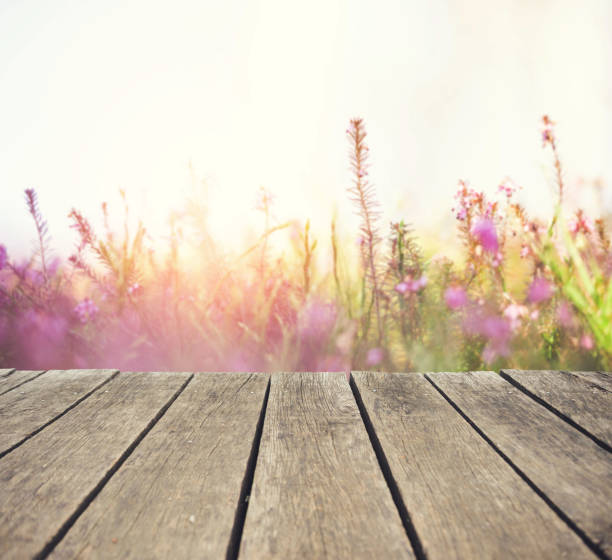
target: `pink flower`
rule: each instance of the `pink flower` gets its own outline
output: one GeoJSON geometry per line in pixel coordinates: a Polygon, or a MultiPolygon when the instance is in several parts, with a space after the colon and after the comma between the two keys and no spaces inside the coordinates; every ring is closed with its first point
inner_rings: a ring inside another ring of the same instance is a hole
{"type": "Polygon", "coordinates": [[[499,246],[495,225],[492,220],[486,218],[482,218],[472,227],[471,234],[479,241],[483,248],[485,250],[492,253],[497,253],[499,246]]]}
{"type": "Polygon", "coordinates": [[[591,219],[586,216],[582,210],[578,210],[573,218],[568,222],[568,228],[571,233],[575,235],[581,232],[585,234],[589,234],[593,232],[594,225],[591,219]]]}
{"type": "Polygon", "coordinates": [[[383,349],[379,348],[372,348],[367,352],[366,362],[368,366],[374,366],[378,364],[383,361],[384,357],[384,353],[383,349]]]}
{"type": "Polygon", "coordinates": [[[523,258],[525,258],[530,255],[531,251],[528,245],[522,245],[520,253],[520,257],[523,258]]]}
{"type": "Polygon", "coordinates": [[[91,320],[95,318],[99,311],[99,309],[94,302],[90,298],[86,298],[76,305],[74,309],[75,314],[77,315],[81,323],[86,323],[91,320]]]}
{"type": "Polygon", "coordinates": [[[521,318],[527,315],[528,311],[527,307],[520,305],[515,304],[511,304],[505,309],[503,313],[504,317],[509,320],[510,327],[513,331],[520,327],[521,323],[521,318]]]}
{"type": "Polygon", "coordinates": [[[410,290],[409,286],[407,282],[401,282],[395,286],[395,290],[400,294],[404,294],[410,290]]]}
{"type": "Polygon", "coordinates": [[[559,306],[557,312],[557,317],[560,323],[563,327],[568,328],[572,327],[574,323],[574,318],[572,310],[570,305],[566,301],[562,301],[559,306]]]}
{"type": "Polygon", "coordinates": [[[466,291],[462,287],[456,286],[451,286],[446,289],[444,296],[445,301],[447,306],[451,309],[455,310],[467,304],[468,303],[468,299],[466,291]]]}
{"type": "Polygon", "coordinates": [[[594,346],[594,342],[591,336],[587,334],[583,334],[580,340],[580,345],[583,349],[588,350],[593,350],[594,346]]]}
{"type": "Polygon", "coordinates": [[[0,244],[0,270],[2,270],[7,265],[8,261],[7,251],[4,245],[0,244]]]}
{"type": "Polygon", "coordinates": [[[554,130],[554,123],[546,114],[542,118],[543,127],[542,125],[542,135],[543,147],[549,142],[553,146],[555,141],[554,130]]]}
{"type": "Polygon", "coordinates": [[[427,277],[424,275],[417,279],[412,279],[409,275],[401,282],[394,287],[396,291],[401,294],[405,294],[408,292],[416,293],[422,290],[427,284],[427,277]]]}
{"type": "Polygon", "coordinates": [[[533,280],[528,290],[528,294],[527,299],[532,303],[538,303],[547,300],[552,296],[553,290],[551,285],[545,278],[538,277],[533,280]]]}

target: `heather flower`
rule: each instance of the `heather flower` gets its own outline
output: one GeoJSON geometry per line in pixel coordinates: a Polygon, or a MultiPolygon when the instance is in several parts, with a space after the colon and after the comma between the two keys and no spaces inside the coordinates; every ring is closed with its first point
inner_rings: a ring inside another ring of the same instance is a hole
{"type": "Polygon", "coordinates": [[[462,287],[456,286],[451,286],[446,289],[444,296],[445,301],[447,306],[451,309],[455,310],[462,307],[468,303],[468,297],[466,291],[462,287]]]}
{"type": "Polygon", "coordinates": [[[542,118],[542,128],[541,132],[543,145],[544,146],[549,143],[552,145],[555,143],[554,128],[554,123],[546,114],[542,118]]]}
{"type": "Polygon", "coordinates": [[[573,218],[569,220],[568,227],[569,231],[574,235],[580,233],[589,234],[593,232],[594,228],[594,224],[592,220],[586,216],[582,210],[578,210],[573,218]]]}
{"type": "Polygon", "coordinates": [[[404,294],[408,292],[410,288],[408,283],[403,281],[401,282],[395,286],[395,290],[400,294],[404,294]]]}
{"type": "Polygon", "coordinates": [[[591,336],[587,334],[583,334],[580,340],[580,346],[584,349],[589,351],[594,349],[594,342],[591,336]]]}
{"type": "Polygon", "coordinates": [[[532,303],[538,303],[550,299],[552,296],[553,291],[552,286],[548,280],[538,277],[533,280],[528,290],[528,294],[527,299],[532,303]]]}
{"type": "Polygon", "coordinates": [[[477,239],[483,248],[485,250],[492,253],[497,253],[499,246],[496,229],[493,221],[487,218],[482,218],[474,225],[471,231],[472,235],[477,239]]]}
{"type": "Polygon", "coordinates": [[[525,258],[529,256],[531,254],[531,250],[529,246],[524,244],[523,244],[520,251],[520,256],[521,258],[525,258]]]}
{"type": "Polygon", "coordinates": [[[521,323],[521,318],[528,314],[528,310],[526,306],[514,304],[511,304],[504,310],[503,315],[509,322],[511,330],[515,331],[520,327],[521,323]]]}
{"type": "Polygon", "coordinates": [[[503,192],[508,200],[521,188],[514,184],[511,180],[507,179],[507,180],[501,183],[498,187],[498,192],[503,192]]]}
{"type": "Polygon", "coordinates": [[[8,262],[8,258],[7,251],[4,245],[0,244],[0,270],[4,269],[6,266],[8,262]]]}
{"type": "Polygon", "coordinates": [[[95,303],[90,298],[86,298],[76,305],[74,309],[75,314],[77,315],[80,321],[84,324],[91,320],[93,320],[98,313],[99,309],[95,303]]]}
{"type": "Polygon", "coordinates": [[[562,301],[559,305],[557,312],[557,317],[559,322],[563,327],[567,328],[571,328],[574,323],[574,316],[571,307],[568,302],[562,301]]]}
{"type": "Polygon", "coordinates": [[[374,366],[379,364],[383,361],[384,357],[384,353],[383,349],[379,348],[373,348],[368,351],[366,358],[366,362],[368,366],[374,366]]]}

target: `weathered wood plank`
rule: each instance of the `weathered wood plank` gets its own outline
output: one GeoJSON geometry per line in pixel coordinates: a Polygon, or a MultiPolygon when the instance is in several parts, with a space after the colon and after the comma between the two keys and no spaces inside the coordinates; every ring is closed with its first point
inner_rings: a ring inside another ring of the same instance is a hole
{"type": "Polygon", "coordinates": [[[436,373],[427,375],[462,412],[547,498],[593,546],[608,555],[612,554],[612,455],[551,412],[493,372],[471,372],[467,373],[436,373]]]}
{"type": "Polygon", "coordinates": [[[0,378],[3,378],[8,376],[13,372],[16,370],[13,368],[3,368],[1,369],[0,370],[0,378]]]}
{"type": "Polygon", "coordinates": [[[112,473],[126,453],[182,388],[189,378],[188,374],[152,373],[127,374],[123,373],[111,380],[106,387],[95,393],[46,429],[0,460],[0,558],[29,558],[50,549],[71,516],[75,516],[88,504],[96,490],[112,473]]]}
{"type": "Polygon", "coordinates": [[[11,391],[43,374],[44,370],[33,371],[29,370],[17,370],[19,371],[14,371],[6,377],[0,378],[0,396],[10,391],[11,391]]]}
{"type": "Polygon", "coordinates": [[[457,558],[596,558],[579,538],[450,405],[421,374],[364,373],[353,373],[354,382],[426,555],[430,560],[457,558]]]}
{"type": "Polygon", "coordinates": [[[597,385],[590,382],[584,378],[565,371],[534,371],[502,370],[501,374],[510,381],[517,384],[530,394],[539,399],[570,420],[603,444],[610,452],[612,443],[612,393],[597,385]]]}
{"type": "Polygon", "coordinates": [[[269,380],[269,374],[197,374],[166,414],[155,426],[84,513],[52,553],[51,558],[174,558],[223,558],[227,551],[244,478],[269,380]]]}
{"type": "Polygon", "coordinates": [[[612,372],[592,371],[572,371],[572,373],[581,377],[611,392],[612,392],[612,372]]]}
{"type": "Polygon", "coordinates": [[[63,413],[76,402],[84,398],[116,373],[116,370],[70,370],[60,371],[52,370],[32,380],[16,390],[10,391],[0,397],[0,457],[15,446],[63,413]]]}
{"type": "Polygon", "coordinates": [[[412,558],[413,553],[400,518],[382,474],[345,375],[340,373],[304,373],[276,374],[272,376],[269,401],[240,550],[240,558],[412,558]]]}

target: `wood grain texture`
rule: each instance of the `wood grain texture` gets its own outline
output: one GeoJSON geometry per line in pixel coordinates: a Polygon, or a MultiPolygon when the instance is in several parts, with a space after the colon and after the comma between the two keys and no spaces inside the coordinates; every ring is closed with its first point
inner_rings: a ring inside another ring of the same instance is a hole
{"type": "Polygon", "coordinates": [[[610,556],[612,549],[612,455],[515,387],[493,372],[472,372],[468,373],[436,373],[427,375],[447,396],[534,485],[585,534],[592,544],[610,556]]]}
{"type": "Polygon", "coordinates": [[[332,373],[293,373],[272,375],[268,406],[240,550],[240,558],[413,558],[413,553],[398,513],[381,471],[344,372],[332,373]]]}
{"type": "Polygon", "coordinates": [[[94,490],[161,410],[178,392],[190,376],[186,374],[152,373],[130,374],[122,373],[51,425],[0,460],[0,558],[29,558],[43,551],[46,544],[52,542],[67,520],[84,506],[94,490]]]}
{"type": "Polygon", "coordinates": [[[228,546],[244,477],[269,379],[267,374],[197,374],[184,391],[122,466],[51,554],[54,559],[75,558],[170,558],[224,558],[228,546]]]}
{"type": "Polygon", "coordinates": [[[572,373],[581,377],[607,390],[608,391],[612,392],[612,372],[590,371],[572,371],[572,373]]]}
{"type": "Polygon", "coordinates": [[[421,374],[354,373],[353,378],[428,559],[507,558],[596,558],[579,538],[450,405],[421,374]]]}
{"type": "MultiPolygon", "coordinates": [[[[0,396],[0,454],[4,453],[65,411],[69,407],[105,382],[116,373],[116,370],[71,370],[59,371],[51,370],[16,389],[0,396]]],[[[8,378],[15,376],[16,372],[8,378]]]]}
{"type": "Polygon", "coordinates": [[[29,370],[17,370],[19,371],[14,371],[6,377],[0,377],[0,396],[34,379],[44,373],[44,370],[33,371],[29,370]]]}
{"type": "Polygon", "coordinates": [[[532,371],[502,370],[502,376],[506,376],[530,393],[544,402],[594,436],[608,445],[612,445],[612,393],[582,377],[563,371],[532,371]]]}

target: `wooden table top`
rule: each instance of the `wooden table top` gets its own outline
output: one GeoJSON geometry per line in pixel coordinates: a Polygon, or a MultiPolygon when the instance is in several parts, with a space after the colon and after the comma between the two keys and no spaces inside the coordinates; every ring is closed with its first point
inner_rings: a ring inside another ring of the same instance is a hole
{"type": "Polygon", "coordinates": [[[612,374],[603,372],[522,371],[404,374],[353,372],[349,381],[344,373],[132,373],[109,370],[27,371],[0,370],[0,558],[9,558],[365,558],[463,558],[610,558],[612,552],[612,374]]]}

